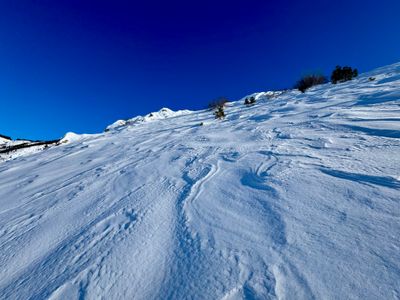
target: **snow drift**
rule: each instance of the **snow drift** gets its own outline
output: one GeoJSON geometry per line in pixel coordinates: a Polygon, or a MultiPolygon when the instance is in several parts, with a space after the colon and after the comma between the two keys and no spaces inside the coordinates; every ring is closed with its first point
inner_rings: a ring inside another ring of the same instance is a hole
{"type": "Polygon", "coordinates": [[[70,134],[68,143],[0,164],[0,299],[345,299],[399,299],[400,292],[400,64],[394,64],[363,75],[352,81],[336,85],[327,84],[312,88],[304,94],[290,90],[282,94],[259,93],[255,105],[248,107],[241,101],[232,103],[226,108],[226,120],[216,121],[209,110],[174,114],[168,111],[114,124],[104,134],[78,136],[70,134]]]}

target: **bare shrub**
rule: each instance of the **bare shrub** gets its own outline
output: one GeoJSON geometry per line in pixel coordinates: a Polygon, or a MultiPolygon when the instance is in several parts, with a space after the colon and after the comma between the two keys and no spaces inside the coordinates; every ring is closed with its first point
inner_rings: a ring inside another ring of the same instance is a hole
{"type": "Polygon", "coordinates": [[[336,66],[335,70],[332,72],[331,76],[331,80],[333,84],[334,84],[351,80],[356,77],[358,76],[358,71],[357,69],[353,69],[350,67],[346,66],[344,67],[336,66]]]}
{"type": "Polygon", "coordinates": [[[208,108],[211,109],[217,109],[219,107],[225,107],[226,105],[229,101],[226,97],[220,97],[213,100],[208,104],[208,108]]]}
{"type": "Polygon", "coordinates": [[[302,92],[303,93],[310,87],[326,83],[327,81],[326,77],[322,75],[318,74],[313,74],[311,75],[307,75],[302,78],[295,84],[295,88],[302,92]]]}
{"type": "Polygon", "coordinates": [[[225,117],[224,106],[218,106],[216,109],[216,111],[214,113],[216,119],[223,119],[225,117]]]}
{"type": "Polygon", "coordinates": [[[244,104],[248,106],[252,105],[256,103],[256,100],[254,96],[252,96],[250,97],[245,99],[245,100],[244,104]]]}

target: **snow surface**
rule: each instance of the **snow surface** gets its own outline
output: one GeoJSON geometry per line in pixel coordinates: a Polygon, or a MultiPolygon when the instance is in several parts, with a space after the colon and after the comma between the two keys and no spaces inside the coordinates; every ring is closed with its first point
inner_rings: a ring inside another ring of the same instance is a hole
{"type": "Polygon", "coordinates": [[[106,131],[114,130],[115,129],[119,129],[122,127],[130,125],[139,124],[146,122],[174,117],[175,116],[179,116],[191,113],[191,111],[187,110],[185,110],[173,111],[167,108],[163,108],[158,111],[159,112],[154,112],[150,113],[143,117],[144,116],[139,116],[126,120],[118,120],[112,124],[106,127],[106,131]]]}
{"type": "Polygon", "coordinates": [[[4,144],[5,143],[9,142],[9,140],[0,136],[0,145],[4,144]]]}
{"type": "MultiPolygon", "coordinates": [[[[46,147],[43,145],[41,146],[33,146],[16,150],[14,150],[4,153],[0,153],[0,162],[9,160],[14,159],[18,157],[32,154],[36,152],[38,152],[44,149],[46,147]]],[[[32,142],[27,140],[11,140],[5,139],[0,137],[0,151],[5,150],[10,147],[12,147],[23,144],[32,144],[32,142]]]]}
{"type": "Polygon", "coordinates": [[[312,88],[304,94],[288,91],[275,97],[263,93],[257,94],[257,103],[249,107],[243,106],[243,100],[228,104],[225,121],[214,120],[212,112],[206,110],[159,118],[150,122],[129,122],[98,135],[75,136],[66,144],[0,164],[0,299],[321,299],[400,299],[400,63],[362,75],[353,81],[335,85],[328,84],[312,88]]]}
{"type": "MultiPolygon", "coordinates": [[[[46,150],[50,147],[58,146],[61,143],[65,143],[76,142],[88,136],[87,134],[77,134],[72,132],[68,132],[64,137],[57,142],[53,141],[41,141],[19,140],[9,140],[0,138],[0,151],[1,151],[8,150],[3,153],[0,152],[0,162],[10,160],[29,155],[45,150],[46,150]],[[26,147],[16,149],[12,149],[12,147],[16,146],[26,144],[26,147]]],[[[90,135],[93,137],[96,135],[90,135]]]]}
{"type": "MultiPolygon", "coordinates": [[[[20,140],[22,139],[14,140],[0,139],[0,162],[2,162],[33,154],[42,151],[59,144],[57,141],[42,141],[20,140]],[[17,147],[20,146],[20,148],[17,147]]],[[[83,135],[78,135],[71,133],[67,133],[66,135],[60,142],[66,143],[70,141],[67,138],[73,137],[73,134],[75,139],[80,139],[83,135]]]]}

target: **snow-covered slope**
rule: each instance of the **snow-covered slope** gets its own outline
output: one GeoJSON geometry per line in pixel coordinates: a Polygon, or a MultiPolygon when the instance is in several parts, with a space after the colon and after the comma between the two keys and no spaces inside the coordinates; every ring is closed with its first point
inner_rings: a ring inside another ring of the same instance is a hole
{"type": "Polygon", "coordinates": [[[102,134],[76,137],[66,144],[0,164],[0,299],[341,299],[400,299],[400,63],[362,75],[353,81],[336,85],[328,84],[313,88],[303,94],[296,91],[289,91],[276,97],[260,93],[254,106],[246,107],[241,100],[227,105],[225,121],[214,120],[211,111],[198,111],[138,124],[117,126],[102,134]]]}
{"type": "Polygon", "coordinates": [[[120,129],[125,126],[129,126],[146,122],[170,118],[177,116],[185,115],[186,114],[191,113],[191,111],[187,110],[185,110],[173,111],[167,108],[163,108],[159,110],[160,111],[150,113],[143,117],[144,116],[139,116],[126,120],[118,120],[112,124],[108,126],[107,126],[105,131],[108,131],[116,129],[120,129]]]}
{"type": "Polygon", "coordinates": [[[0,146],[10,141],[10,138],[6,137],[7,136],[0,135],[0,146]]]}
{"type": "Polygon", "coordinates": [[[0,162],[6,161],[36,153],[46,149],[50,146],[54,146],[59,144],[59,140],[47,141],[38,141],[24,140],[18,139],[20,140],[14,140],[6,138],[0,136],[0,162]]]}

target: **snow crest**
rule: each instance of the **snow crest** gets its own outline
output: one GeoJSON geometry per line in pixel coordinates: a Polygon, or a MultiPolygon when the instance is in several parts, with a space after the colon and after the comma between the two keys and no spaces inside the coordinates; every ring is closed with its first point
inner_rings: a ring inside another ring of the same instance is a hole
{"type": "Polygon", "coordinates": [[[159,110],[160,111],[150,113],[144,116],[139,116],[126,120],[118,120],[112,124],[106,127],[106,131],[108,131],[121,128],[122,127],[152,121],[165,119],[169,118],[184,115],[192,112],[189,110],[184,110],[172,111],[171,109],[167,108],[163,108],[159,110]]]}

